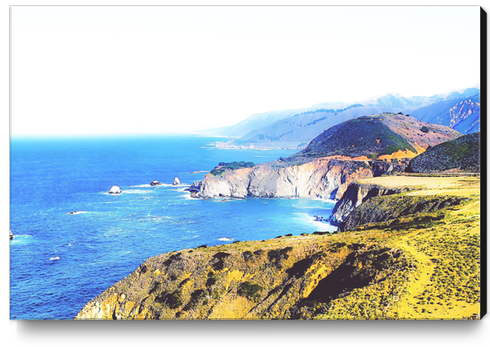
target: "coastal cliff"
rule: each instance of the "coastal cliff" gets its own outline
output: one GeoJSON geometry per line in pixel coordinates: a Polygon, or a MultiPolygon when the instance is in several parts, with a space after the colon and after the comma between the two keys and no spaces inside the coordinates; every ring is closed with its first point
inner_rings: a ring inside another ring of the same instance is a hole
{"type": "Polygon", "coordinates": [[[339,226],[340,232],[354,230],[361,225],[391,221],[409,215],[434,212],[452,206],[461,204],[467,201],[468,197],[461,195],[462,190],[468,194],[479,195],[479,191],[475,184],[475,179],[462,177],[433,177],[403,176],[381,177],[377,179],[362,179],[352,183],[334,207],[330,221],[333,225],[339,226]],[[436,194],[443,191],[444,195],[436,194]]]}
{"type": "Polygon", "coordinates": [[[292,166],[280,161],[258,165],[252,168],[247,168],[230,171],[218,176],[207,174],[201,182],[200,189],[192,197],[201,198],[232,197],[239,198],[250,197],[273,198],[308,198],[339,199],[352,181],[362,178],[378,176],[386,173],[403,171],[406,166],[401,164],[378,162],[366,160],[357,160],[347,157],[334,156],[314,159],[304,163],[296,163],[292,166]]]}
{"type": "Polygon", "coordinates": [[[149,258],[132,273],[90,301],[77,315],[75,319],[268,319],[480,319],[479,299],[480,219],[479,179],[462,177],[408,177],[401,185],[398,177],[384,177],[364,179],[372,187],[403,188],[410,184],[413,190],[386,196],[373,197],[356,208],[349,216],[355,216],[356,225],[349,225],[350,232],[287,236],[269,240],[240,242],[224,245],[181,250],[149,258]],[[363,211],[358,217],[355,211],[363,211]]]}
{"type": "Polygon", "coordinates": [[[344,194],[336,204],[332,212],[332,215],[329,220],[332,225],[339,226],[350,213],[364,202],[374,197],[394,194],[398,194],[407,189],[405,188],[389,188],[371,184],[363,184],[353,182],[348,187],[344,194]]]}
{"type": "Polygon", "coordinates": [[[425,151],[429,147],[458,137],[462,135],[446,126],[425,123],[409,116],[389,113],[362,117],[341,123],[330,128],[314,139],[310,143],[304,150],[287,158],[281,158],[275,161],[250,167],[224,171],[215,169],[203,178],[198,191],[193,191],[192,196],[198,198],[234,197],[239,198],[250,197],[273,198],[307,198],[340,199],[351,182],[361,178],[374,177],[404,171],[410,159],[425,151]]]}

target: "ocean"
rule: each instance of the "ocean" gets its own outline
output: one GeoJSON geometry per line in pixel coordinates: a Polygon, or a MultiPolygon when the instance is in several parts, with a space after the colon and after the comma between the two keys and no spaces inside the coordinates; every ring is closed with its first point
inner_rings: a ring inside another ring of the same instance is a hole
{"type": "Polygon", "coordinates": [[[204,200],[192,199],[186,189],[195,181],[201,179],[220,162],[251,161],[257,164],[293,154],[293,150],[228,150],[215,148],[214,143],[223,139],[194,136],[160,136],[152,135],[73,138],[12,138],[10,145],[10,229],[15,237],[10,242],[10,320],[72,320],[86,303],[132,272],[146,259],[166,252],[205,245],[212,246],[236,241],[269,239],[281,235],[336,230],[327,223],[314,221],[314,215],[329,216],[334,205],[332,201],[308,199],[216,199],[204,200]],[[123,193],[119,195],[107,194],[112,185],[119,185],[123,193]],[[164,184],[154,187],[149,185],[154,179],[164,184]],[[182,184],[178,186],[171,185],[177,176],[182,184]]]}

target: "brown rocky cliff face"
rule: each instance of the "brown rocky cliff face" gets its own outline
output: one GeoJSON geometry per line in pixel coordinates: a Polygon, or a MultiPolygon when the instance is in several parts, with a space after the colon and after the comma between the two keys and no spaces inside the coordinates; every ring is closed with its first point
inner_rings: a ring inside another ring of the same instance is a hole
{"type": "Polygon", "coordinates": [[[351,182],[361,178],[378,176],[385,173],[404,170],[405,165],[364,160],[355,160],[347,158],[325,157],[311,160],[302,164],[298,163],[289,165],[285,165],[277,161],[258,165],[252,168],[238,169],[218,176],[206,175],[202,181],[199,192],[192,195],[197,198],[206,198],[229,197],[240,198],[249,197],[272,198],[308,198],[339,199],[343,194],[351,182]]]}
{"type": "Polygon", "coordinates": [[[400,194],[403,190],[400,188],[388,188],[376,185],[367,184],[351,183],[340,200],[336,204],[332,212],[332,216],[330,218],[330,223],[333,225],[339,226],[355,208],[359,206],[364,202],[373,197],[396,194],[400,194]]]}

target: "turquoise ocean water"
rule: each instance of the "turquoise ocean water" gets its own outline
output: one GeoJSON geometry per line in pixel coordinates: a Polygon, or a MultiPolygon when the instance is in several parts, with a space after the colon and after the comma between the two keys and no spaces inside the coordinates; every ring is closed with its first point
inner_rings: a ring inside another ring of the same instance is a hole
{"type": "Polygon", "coordinates": [[[214,148],[213,144],[220,139],[192,136],[129,136],[125,137],[45,139],[11,139],[10,228],[16,237],[10,241],[10,319],[72,319],[85,304],[110,286],[131,273],[147,258],[166,252],[203,245],[211,246],[241,240],[263,240],[286,234],[298,235],[303,232],[334,230],[329,224],[314,221],[314,215],[330,215],[334,204],[330,201],[303,199],[220,199],[202,200],[192,199],[185,189],[196,180],[200,180],[208,172],[220,162],[249,161],[260,163],[291,155],[294,151],[227,150],[214,148]],[[116,197],[107,193],[113,185],[119,185],[124,192],[116,197]],[[171,186],[175,176],[180,178],[182,186],[171,186]],[[164,184],[154,188],[148,184],[154,179],[164,184]]]}

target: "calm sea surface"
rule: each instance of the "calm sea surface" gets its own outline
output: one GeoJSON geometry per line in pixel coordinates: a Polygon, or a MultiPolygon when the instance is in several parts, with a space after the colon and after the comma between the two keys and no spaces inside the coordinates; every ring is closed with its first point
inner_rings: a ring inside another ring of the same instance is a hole
{"type": "Polygon", "coordinates": [[[205,173],[191,173],[197,171],[209,171],[221,161],[250,161],[260,163],[291,155],[294,151],[225,150],[213,148],[214,142],[221,139],[189,136],[147,136],[65,139],[11,139],[10,228],[16,237],[10,241],[10,319],[72,319],[85,304],[110,286],[129,274],[148,258],[165,252],[204,245],[212,246],[235,241],[267,239],[290,233],[297,235],[303,232],[334,230],[329,224],[314,221],[313,214],[329,215],[333,206],[332,202],[303,199],[222,199],[202,200],[192,199],[184,189],[197,180],[201,180],[205,173]],[[112,185],[119,185],[124,192],[120,195],[114,196],[107,193],[112,185]],[[171,185],[175,177],[179,177],[183,185],[176,187],[171,185]],[[153,180],[163,182],[164,186],[152,187],[148,184],[153,180]],[[82,211],[78,214],[68,215],[72,211],[82,211]]]}

